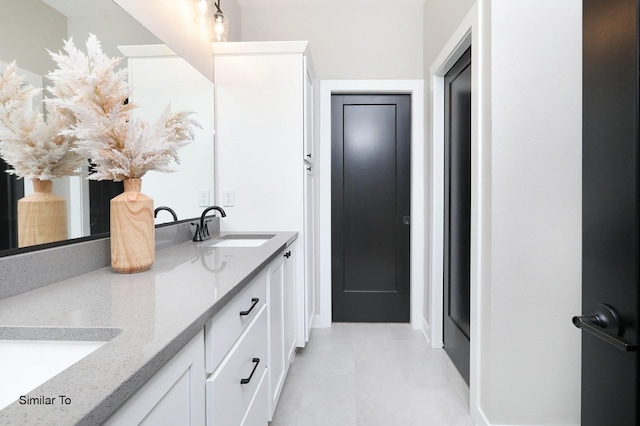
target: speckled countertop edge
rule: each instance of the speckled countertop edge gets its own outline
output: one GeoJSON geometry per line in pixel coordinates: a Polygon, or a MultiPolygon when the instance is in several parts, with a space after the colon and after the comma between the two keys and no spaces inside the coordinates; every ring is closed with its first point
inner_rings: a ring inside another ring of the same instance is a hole
{"type": "MultiPolygon", "coordinates": [[[[259,232],[276,235],[260,247],[234,248],[211,248],[211,240],[200,243],[185,242],[157,250],[155,265],[147,272],[129,275],[117,274],[108,267],[8,298],[0,301],[0,337],[82,340],[110,340],[100,348],[29,393],[30,396],[56,396],[64,394],[73,399],[70,405],[20,405],[18,400],[0,411],[0,423],[9,425],[38,425],[61,424],[95,425],[104,421],[174,355],[263,268],[280,252],[297,238],[296,232],[259,232]]],[[[212,238],[229,234],[224,232],[212,238]]]]}

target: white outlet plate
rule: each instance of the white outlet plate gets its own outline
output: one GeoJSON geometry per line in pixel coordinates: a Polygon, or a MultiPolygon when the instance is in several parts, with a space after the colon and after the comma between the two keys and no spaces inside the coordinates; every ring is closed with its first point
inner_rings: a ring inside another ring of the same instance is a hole
{"type": "Polygon", "coordinates": [[[223,191],[223,207],[233,207],[235,203],[235,191],[232,189],[226,189],[224,190],[223,191]]]}
{"type": "Polygon", "coordinates": [[[199,190],[198,191],[198,206],[201,207],[206,207],[210,205],[210,201],[209,190],[205,189],[201,189],[199,190]]]}

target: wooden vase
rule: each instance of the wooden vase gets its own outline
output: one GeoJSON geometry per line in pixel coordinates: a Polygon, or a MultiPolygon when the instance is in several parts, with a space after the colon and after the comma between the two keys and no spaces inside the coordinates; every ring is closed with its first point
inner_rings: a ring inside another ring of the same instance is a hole
{"type": "Polygon", "coordinates": [[[49,180],[32,179],[34,192],[18,201],[18,246],[23,247],[64,240],[68,239],[66,199],[53,195],[52,190],[53,182],[49,180]]]}
{"type": "Polygon", "coordinates": [[[141,193],[141,179],[124,179],[124,193],[111,199],[110,204],[111,259],[111,265],[114,270],[120,273],[132,273],[144,271],[150,268],[155,259],[155,241],[154,208],[153,199],[141,193]]]}

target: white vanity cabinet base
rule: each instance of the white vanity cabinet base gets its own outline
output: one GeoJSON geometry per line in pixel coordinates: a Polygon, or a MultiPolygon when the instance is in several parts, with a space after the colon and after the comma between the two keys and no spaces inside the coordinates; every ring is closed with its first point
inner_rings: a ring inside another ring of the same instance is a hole
{"type": "Polygon", "coordinates": [[[260,387],[267,375],[267,317],[265,305],[261,305],[255,317],[219,365],[215,371],[206,381],[206,421],[208,426],[230,426],[243,424],[243,419],[253,421],[247,424],[266,424],[267,416],[266,408],[262,415],[262,423],[259,420],[260,416],[259,407],[266,405],[266,398],[260,387]],[[241,379],[250,377],[255,365],[254,359],[260,359],[249,383],[241,385],[241,379]]]}
{"type": "Polygon", "coordinates": [[[268,372],[269,420],[272,420],[291,363],[295,356],[296,350],[296,297],[295,267],[297,262],[296,241],[286,247],[284,251],[269,264],[269,278],[267,296],[267,305],[269,324],[269,337],[268,341],[269,357],[268,372]]]}
{"type": "Polygon", "coordinates": [[[175,425],[188,425],[199,426],[205,423],[204,350],[204,333],[201,331],[175,355],[113,414],[105,421],[104,425],[156,425],[160,424],[175,425]]]}
{"type": "Polygon", "coordinates": [[[270,264],[269,269],[268,304],[269,322],[268,346],[269,350],[268,378],[269,388],[269,420],[272,420],[284,382],[287,370],[288,362],[287,356],[285,350],[285,320],[284,316],[285,308],[285,291],[284,256],[281,255],[270,264]]]}
{"type": "Polygon", "coordinates": [[[256,316],[259,310],[266,305],[267,270],[261,272],[243,289],[218,313],[205,325],[206,339],[206,373],[212,373],[244,330],[256,316]],[[254,299],[260,299],[247,315],[240,315],[240,312],[250,310],[254,299]]]}

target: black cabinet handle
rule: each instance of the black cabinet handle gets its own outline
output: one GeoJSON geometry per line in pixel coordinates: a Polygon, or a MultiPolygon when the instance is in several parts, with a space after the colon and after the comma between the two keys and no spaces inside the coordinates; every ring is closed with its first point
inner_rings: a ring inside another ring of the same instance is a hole
{"type": "Polygon", "coordinates": [[[249,377],[245,379],[241,379],[240,382],[240,384],[248,384],[251,380],[256,370],[259,363],[260,363],[260,359],[258,358],[253,358],[252,361],[255,364],[249,377]]]}
{"type": "Polygon", "coordinates": [[[311,172],[310,171],[313,169],[311,167],[307,167],[307,171],[311,172]]]}
{"type": "Polygon", "coordinates": [[[312,154],[308,153],[306,156],[309,158],[313,157],[312,156],[312,154]]]}
{"type": "Polygon", "coordinates": [[[284,254],[284,256],[285,258],[289,258],[291,255],[291,251],[288,251],[288,252],[284,254]]]}
{"type": "Polygon", "coordinates": [[[252,301],[252,305],[251,306],[248,310],[240,312],[240,316],[245,316],[249,314],[252,311],[259,301],[259,298],[252,298],[251,301],[252,301]]]}
{"type": "Polygon", "coordinates": [[[593,308],[594,312],[593,314],[581,316],[573,316],[572,321],[575,326],[597,337],[621,350],[628,352],[634,352],[638,349],[636,345],[619,336],[621,333],[621,324],[619,316],[612,307],[604,304],[596,304],[593,308]]]}

